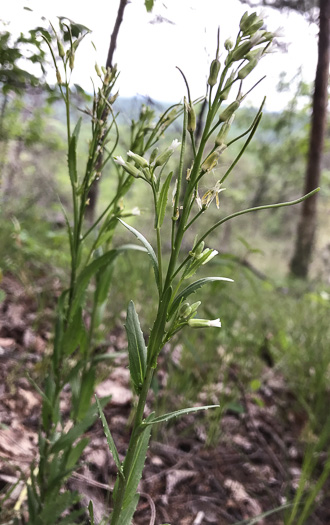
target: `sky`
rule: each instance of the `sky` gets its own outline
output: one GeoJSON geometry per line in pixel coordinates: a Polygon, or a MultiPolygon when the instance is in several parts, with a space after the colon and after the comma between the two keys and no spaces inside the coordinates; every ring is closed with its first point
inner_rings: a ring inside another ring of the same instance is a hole
{"type": "MultiPolygon", "coordinates": [[[[236,37],[239,21],[247,7],[237,0],[155,0],[154,12],[147,14],[143,0],[132,0],[126,8],[122,25],[120,29],[115,57],[120,73],[118,85],[121,96],[147,95],[155,99],[167,102],[179,102],[185,94],[185,87],[176,66],[183,70],[189,82],[193,99],[205,94],[205,87],[210,63],[215,55],[217,30],[220,25],[221,50],[220,61],[225,57],[223,43],[227,37],[236,37]],[[156,23],[159,16],[167,20],[161,23],[156,23]]],[[[91,75],[95,77],[94,68],[95,61],[101,65],[105,63],[111,35],[120,0],[94,0],[90,3],[79,0],[58,0],[52,2],[41,0],[13,0],[2,5],[1,19],[10,22],[9,28],[12,32],[25,31],[40,24],[42,16],[56,24],[57,16],[65,16],[90,28],[92,32],[77,51],[73,81],[80,84],[87,90],[91,90],[91,75]],[[23,9],[24,5],[33,9],[32,13],[23,9]],[[96,47],[96,52],[91,43],[91,39],[96,47]]],[[[281,110],[294,93],[294,83],[290,93],[278,94],[276,88],[281,72],[286,72],[288,80],[293,78],[301,66],[303,81],[312,82],[315,76],[317,52],[317,27],[307,22],[301,14],[281,12],[268,8],[264,11],[267,29],[273,31],[280,27],[283,35],[279,40],[287,45],[287,52],[277,51],[265,57],[246,81],[246,91],[261,77],[266,74],[266,79],[247,97],[247,104],[259,105],[264,95],[267,95],[266,109],[271,110],[281,110]]]]}

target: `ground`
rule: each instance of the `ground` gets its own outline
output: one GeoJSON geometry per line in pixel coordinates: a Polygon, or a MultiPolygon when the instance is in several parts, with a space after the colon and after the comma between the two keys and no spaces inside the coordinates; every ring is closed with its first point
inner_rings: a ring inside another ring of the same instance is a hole
{"type": "MultiPolygon", "coordinates": [[[[284,524],[284,512],[270,513],[254,521],[255,517],[284,505],[293,498],[300,478],[303,456],[304,413],[296,410],[294,400],[281,375],[271,366],[265,366],[261,388],[256,395],[246,393],[239,379],[239,369],[230,369],[230,381],[239,391],[242,410],[226,410],[213,432],[219,436],[215,444],[208,445],[210,433],[207,420],[202,414],[190,414],[158,430],[149,448],[147,462],[140,488],[141,497],[134,523],[138,525],[169,523],[173,525],[195,525],[208,524],[227,525],[237,523],[284,524]]],[[[32,294],[12,276],[6,275],[1,285],[7,296],[0,306],[0,477],[1,499],[13,487],[10,497],[3,503],[1,523],[7,523],[15,510],[26,518],[24,484],[18,480],[28,478],[30,464],[36,458],[41,399],[27,377],[27,372],[34,376],[44,373],[52,327],[52,310],[45,308],[40,313],[32,294]]],[[[109,452],[100,420],[87,433],[91,442],[85,450],[82,467],[68,480],[68,486],[82,494],[81,505],[88,506],[89,499],[93,499],[96,524],[109,510],[111,490],[115,480],[115,466],[109,452]]],[[[132,400],[126,357],[121,355],[125,345],[123,330],[119,327],[109,336],[109,351],[118,351],[118,357],[108,376],[97,387],[98,396],[111,395],[111,401],[104,409],[119,452],[123,455],[127,447],[129,430],[127,424],[132,400]]],[[[315,511],[306,523],[310,525],[325,525],[330,523],[330,507],[325,498],[330,486],[325,486],[317,501],[315,511]]],[[[68,410],[68,392],[62,398],[62,410],[68,410]]],[[[154,394],[150,394],[147,409],[151,410],[154,394]]],[[[173,400],[178,409],[181,400],[173,400]]],[[[215,385],[214,393],[215,403],[217,398],[215,385]]],[[[201,395],[200,404],[206,404],[201,395]]]]}

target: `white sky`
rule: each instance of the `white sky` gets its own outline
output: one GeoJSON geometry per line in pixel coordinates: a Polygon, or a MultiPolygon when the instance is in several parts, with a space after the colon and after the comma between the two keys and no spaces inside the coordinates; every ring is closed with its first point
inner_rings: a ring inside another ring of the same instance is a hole
{"type": "MultiPolygon", "coordinates": [[[[222,51],[224,41],[228,36],[236,37],[240,18],[247,7],[236,0],[157,0],[152,14],[145,13],[144,0],[132,0],[125,10],[123,23],[120,29],[115,58],[121,72],[118,84],[121,96],[148,95],[156,99],[171,102],[178,102],[186,92],[181,76],[175,66],[179,66],[185,73],[191,87],[192,97],[196,98],[204,94],[209,65],[215,54],[217,29],[220,24],[222,51]],[[174,23],[152,23],[158,14],[174,23]]],[[[77,53],[73,80],[87,89],[91,88],[90,76],[94,74],[95,60],[101,65],[105,62],[118,6],[120,0],[57,0],[53,2],[41,0],[3,0],[1,19],[10,22],[11,31],[24,31],[39,24],[41,15],[56,23],[56,16],[65,16],[85,25],[93,31],[91,38],[86,40],[77,53]],[[34,13],[23,10],[24,5],[30,7],[34,13]],[[92,48],[91,39],[96,44],[97,52],[92,48]]],[[[315,74],[317,50],[317,27],[306,22],[302,16],[295,13],[284,14],[272,9],[265,9],[267,28],[274,31],[279,27],[284,28],[282,41],[288,44],[288,53],[277,52],[266,57],[245,83],[245,91],[266,73],[267,78],[258,86],[248,100],[258,105],[266,93],[268,110],[279,110],[289,98],[288,94],[279,95],[276,91],[280,73],[285,70],[291,79],[301,66],[304,81],[312,82],[315,74]]]]}

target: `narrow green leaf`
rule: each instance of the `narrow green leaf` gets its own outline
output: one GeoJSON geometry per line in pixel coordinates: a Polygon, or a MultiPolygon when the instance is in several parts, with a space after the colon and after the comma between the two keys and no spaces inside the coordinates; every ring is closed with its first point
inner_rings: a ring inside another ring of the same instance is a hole
{"type": "Polygon", "coordinates": [[[100,403],[99,400],[95,394],[95,397],[100,417],[103,425],[104,433],[105,433],[109,448],[114,460],[118,470],[119,475],[120,475],[125,479],[122,466],[115,443],[113,439],[109,428],[105,417],[100,403]]]}
{"type": "Polygon", "coordinates": [[[77,173],[76,152],[76,137],[77,136],[73,135],[70,140],[69,146],[68,157],[68,162],[69,174],[72,186],[73,184],[74,186],[77,181],[77,173]]]}
{"type": "MultiPolygon", "coordinates": [[[[89,409],[83,421],[77,424],[73,427],[66,433],[61,435],[57,441],[52,445],[51,450],[54,454],[72,446],[75,441],[93,424],[96,419],[98,414],[97,405],[93,404],[89,409]]],[[[101,406],[105,406],[109,401],[110,397],[109,396],[99,400],[101,406]]]]}
{"type": "Polygon", "coordinates": [[[82,314],[82,309],[83,308],[79,307],[71,319],[65,332],[63,336],[62,343],[62,350],[61,354],[68,356],[72,354],[75,351],[86,334],[86,329],[83,321],[82,314]]]}
{"type": "Polygon", "coordinates": [[[120,525],[131,525],[133,516],[135,512],[139,500],[140,494],[136,493],[132,500],[127,507],[123,510],[122,511],[120,515],[120,525]]]}
{"type": "Polygon", "coordinates": [[[159,271],[157,258],[154,251],[152,247],[145,237],[139,232],[137,230],[120,219],[118,219],[123,225],[124,226],[140,240],[145,247],[150,258],[153,266],[157,286],[159,286],[159,271]]]}
{"type": "MultiPolygon", "coordinates": [[[[138,485],[142,476],[143,469],[145,464],[146,455],[149,443],[151,430],[151,425],[148,425],[143,431],[140,436],[137,445],[134,458],[130,469],[129,473],[126,473],[127,478],[127,482],[125,496],[123,503],[123,510],[130,506],[133,499],[136,498],[136,493],[138,485]]],[[[146,420],[146,423],[152,421],[155,414],[151,413],[146,420]]],[[[124,464],[124,473],[125,471],[125,462],[124,464]]]]}
{"type": "Polygon", "coordinates": [[[78,277],[76,286],[76,290],[72,305],[71,312],[71,318],[74,316],[77,310],[81,305],[83,296],[89,283],[91,278],[99,270],[112,263],[116,258],[119,254],[119,250],[110,250],[100,257],[91,262],[88,266],[84,268],[78,277]]]}
{"type": "Polygon", "coordinates": [[[145,375],[146,367],[147,352],[145,343],[139,320],[133,301],[130,301],[127,311],[127,315],[125,327],[127,336],[128,345],[129,363],[130,375],[136,391],[138,393],[141,389],[145,375]]]}
{"type": "Polygon", "coordinates": [[[95,367],[91,367],[83,373],[81,380],[79,396],[79,402],[77,416],[78,421],[82,421],[86,415],[91,403],[91,399],[94,392],[95,384],[95,376],[96,372],[95,367]]]}
{"type": "Polygon", "coordinates": [[[169,311],[168,318],[172,317],[172,316],[180,305],[181,301],[183,301],[190,295],[196,292],[196,291],[207,283],[212,282],[219,281],[223,281],[234,282],[232,279],[223,277],[207,277],[198,280],[186,287],[181,293],[177,295],[172,304],[169,311]]]}
{"type": "Polygon", "coordinates": [[[94,525],[94,515],[93,502],[90,500],[88,507],[89,514],[90,520],[90,524],[93,525],[94,525]]]}
{"type": "Polygon", "coordinates": [[[173,175],[173,170],[167,177],[164,182],[160,192],[159,197],[157,204],[157,214],[158,218],[157,223],[157,228],[160,228],[162,225],[164,220],[168,198],[168,193],[171,180],[173,175]]]}
{"type": "Polygon", "coordinates": [[[70,452],[70,453],[66,462],[66,469],[71,469],[75,467],[82,454],[83,451],[88,444],[90,440],[88,438],[84,438],[79,441],[75,447],[74,446],[70,452]]]}
{"type": "Polygon", "coordinates": [[[207,410],[211,408],[218,408],[221,406],[219,405],[208,405],[210,406],[194,407],[183,409],[182,409],[169,413],[157,417],[148,422],[146,421],[141,424],[141,427],[146,427],[147,425],[151,425],[167,421],[173,418],[181,416],[191,412],[196,412],[202,410],[207,410]]]}
{"type": "Polygon", "coordinates": [[[72,136],[74,136],[76,140],[76,142],[78,142],[81,126],[82,121],[82,117],[81,116],[78,120],[73,132],[72,136]]]}

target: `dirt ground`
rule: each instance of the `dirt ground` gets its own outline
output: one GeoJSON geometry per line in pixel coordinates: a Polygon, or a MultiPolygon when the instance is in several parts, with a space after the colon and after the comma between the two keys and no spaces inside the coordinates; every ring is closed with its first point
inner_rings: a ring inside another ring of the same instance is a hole
{"type": "MultiPolygon", "coordinates": [[[[231,370],[231,380],[239,389],[242,412],[226,410],[220,422],[218,445],[212,448],[207,446],[207,431],[205,419],[201,414],[188,415],[169,426],[159,429],[149,448],[147,462],[140,488],[141,497],[134,521],[135,525],[160,525],[167,522],[173,525],[199,525],[208,524],[227,525],[240,522],[279,525],[284,523],[284,511],[270,514],[256,520],[252,518],[292,501],[300,478],[303,453],[300,437],[304,431],[305,415],[294,410],[294,400],[283,379],[274,369],[265,366],[262,387],[258,393],[262,403],[258,404],[252,395],[246,393],[239,381],[239,370],[231,370]]],[[[26,377],[27,370],[34,376],[44,373],[45,356],[50,349],[52,308],[37,309],[33,295],[12,276],[8,275],[2,280],[1,287],[7,294],[0,306],[0,501],[11,487],[16,486],[2,508],[0,523],[8,523],[15,505],[26,519],[23,483],[17,483],[21,477],[28,479],[30,463],[37,457],[37,438],[41,399],[26,377]]],[[[81,505],[88,506],[89,499],[93,500],[96,523],[109,512],[112,488],[115,480],[115,466],[108,449],[100,421],[87,433],[91,441],[85,450],[82,467],[68,480],[68,486],[82,495],[81,505]]],[[[127,423],[132,401],[126,357],[119,356],[113,369],[97,388],[98,396],[111,395],[111,402],[105,407],[105,413],[119,452],[123,456],[127,447],[129,431],[127,423]]],[[[306,523],[310,525],[330,525],[330,483],[320,493],[313,514],[306,523]]],[[[124,333],[119,329],[109,336],[109,351],[121,353],[125,346],[124,333]]],[[[61,403],[64,411],[69,404],[65,394],[61,403]]],[[[325,458],[320,457],[319,474],[325,458]]],[[[152,406],[152,394],[148,402],[148,411],[152,406]]],[[[85,524],[89,522],[86,514],[85,524]]]]}

